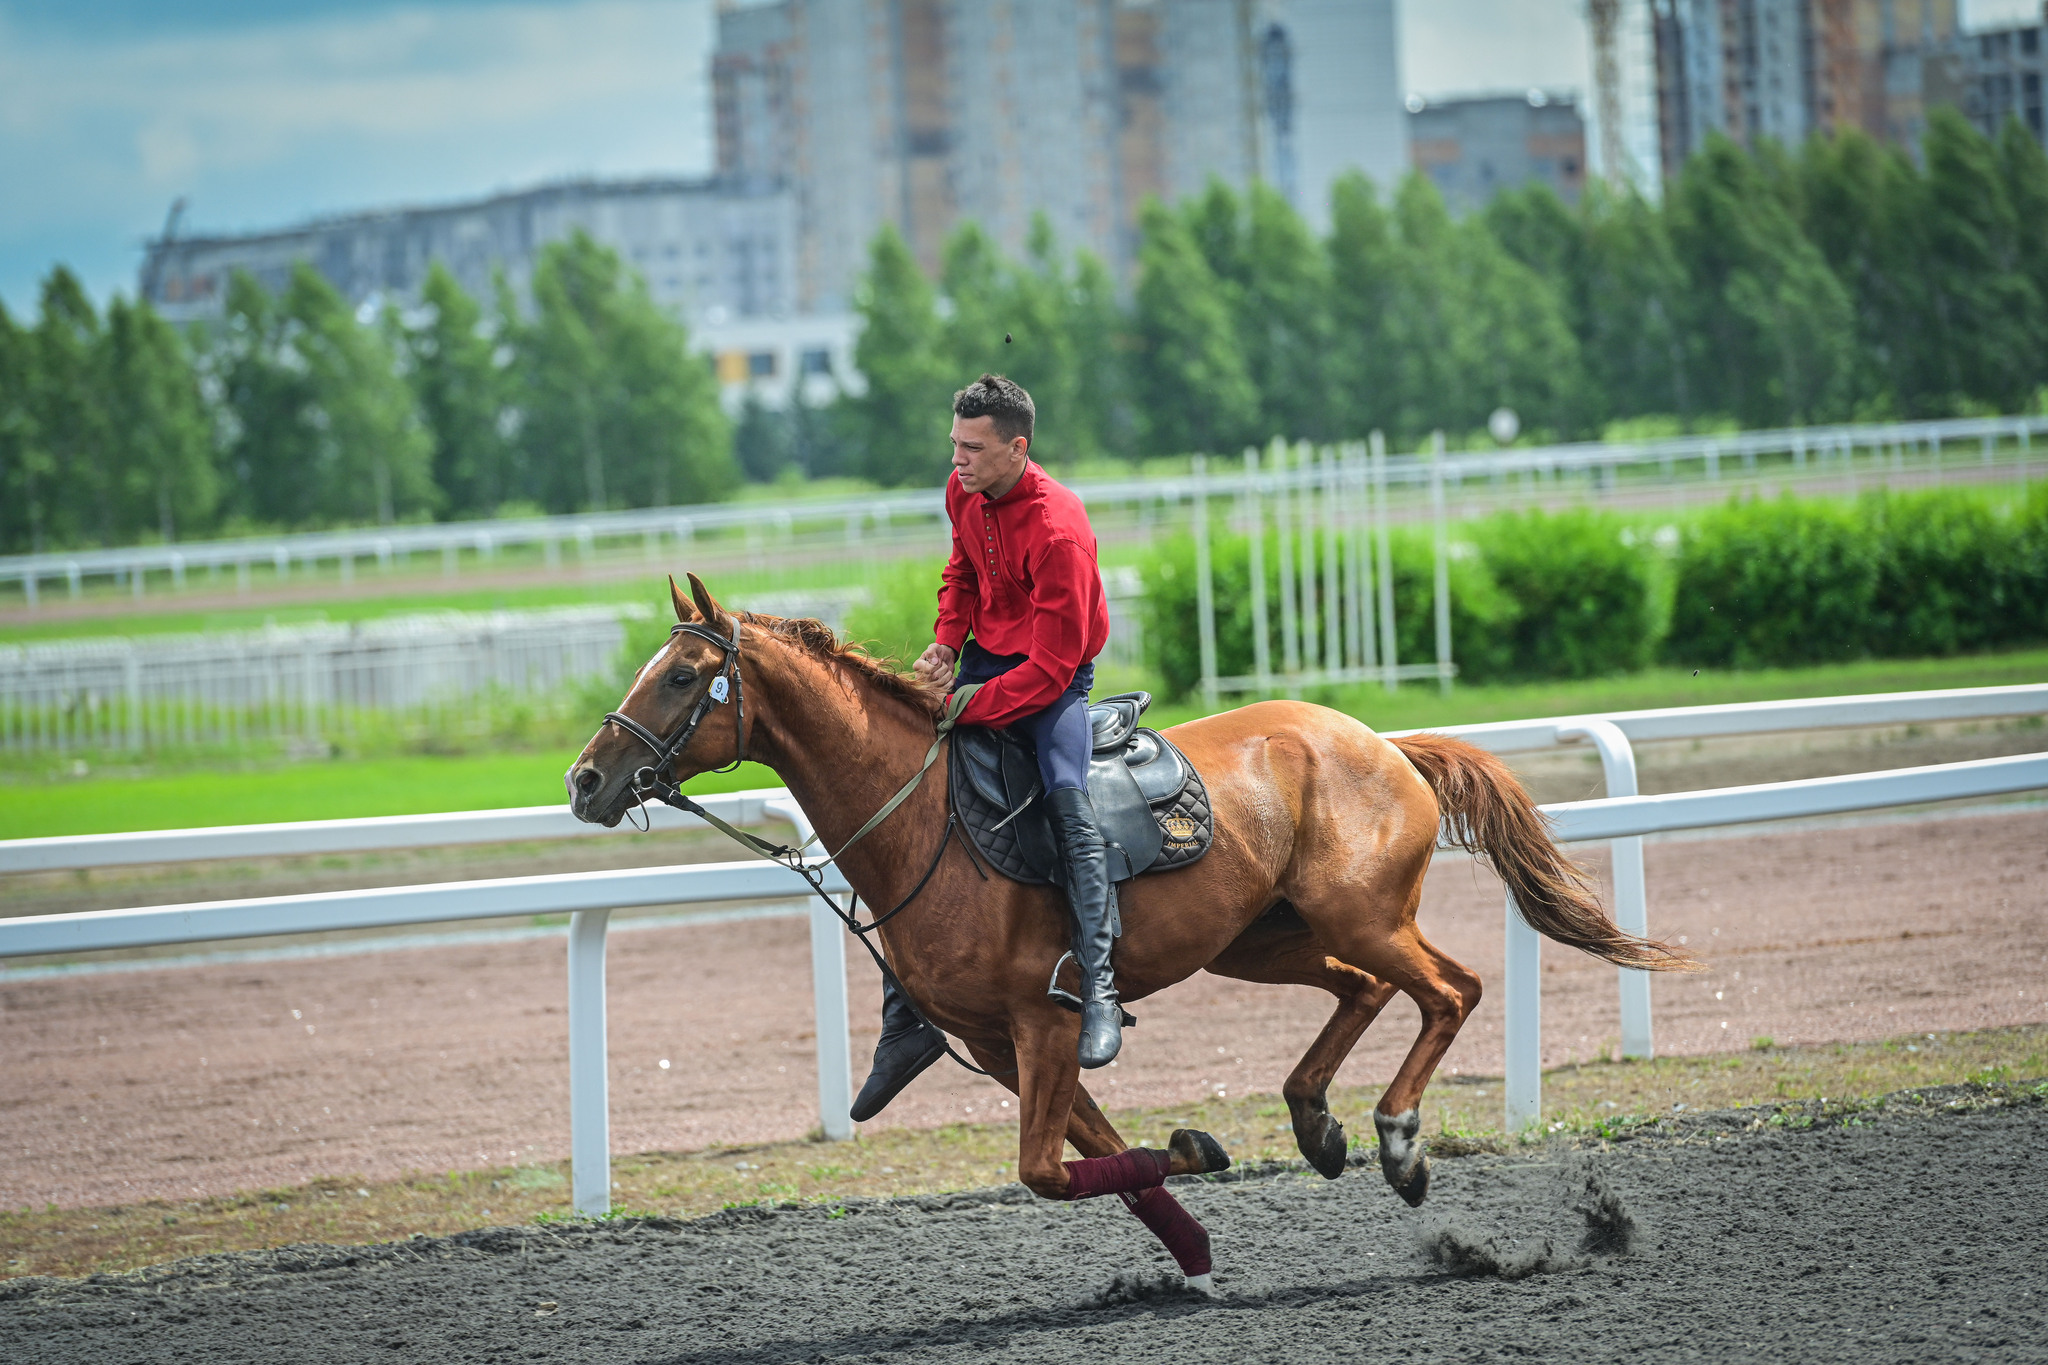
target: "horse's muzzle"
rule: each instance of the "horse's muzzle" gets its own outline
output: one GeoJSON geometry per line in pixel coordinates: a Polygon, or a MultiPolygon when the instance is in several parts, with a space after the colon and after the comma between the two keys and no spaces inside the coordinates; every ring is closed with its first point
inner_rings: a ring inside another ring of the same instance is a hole
{"type": "Polygon", "coordinates": [[[605,803],[602,798],[607,784],[604,772],[586,759],[574,765],[565,775],[571,813],[581,821],[615,827],[624,813],[624,801],[616,799],[605,803]]]}

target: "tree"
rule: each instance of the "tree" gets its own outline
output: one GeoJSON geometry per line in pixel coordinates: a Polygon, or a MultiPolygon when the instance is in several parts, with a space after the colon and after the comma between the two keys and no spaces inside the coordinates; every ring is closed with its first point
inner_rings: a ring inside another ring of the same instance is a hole
{"type": "Polygon", "coordinates": [[[103,364],[103,331],[99,317],[76,276],[67,267],[57,266],[43,282],[38,321],[33,333],[32,398],[38,444],[50,474],[38,487],[46,536],[63,543],[89,538],[104,544],[114,543],[119,532],[114,513],[116,475],[111,456],[103,364]]]}
{"type": "Polygon", "coordinates": [[[220,497],[213,455],[210,420],[189,351],[176,331],[143,300],[132,303],[117,297],[108,309],[105,342],[110,455],[119,476],[117,514],[124,539],[149,526],[167,542],[177,539],[181,526],[188,532],[206,529],[220,497]]]}
{"type": "Polygon", "coordinates": [[[1807,241],[1774,184],[1741,148],[1717,132],[1687,164],[1667,195],[1667,212],[1672,238],[1691,280],[1685,325],[1693,329],[1709,362],[1699,376],[1705,406],[1730,413],[1751,426],[1823,420],[1845,411],[1854,358],[1854,318],[1847,294],[1811,242],[1807,241]]]}
{"type": "Polygon", "coordinates": [[[1694,370],[1698,362],[1684,326],[1688,294],[1687,274],[1674,249],[1663,217],[1637,194],[1609,196],[1594,185],[1584,207],[1585,238],[1582,267],[1579,336],[1587,372],[1587,412],[1596,424],[1627,415],[1672,414],[1688,420],[1695,412],[1694,370]]]}
{"type": "Polygon", "coordinates": [[[16,324],[0,301],[0,546],[37,552],[43,548],[48,514],[45,504],[51,465],[39,442],[34,400],[37,387],[34,336],[16,324]]]}
{"type": "Polygon", "coordinates": [[[2014,214],[2016,228],[2015,267],[2033,287],[2035,301],[2031,377],[2035,384],[2048,384],[2048,153],[2017,119],[2009,116],[1999,136],[1998,148],[2001,177],[2014,214]]]}
{"type": "Polygon", "coordinates": [[[515,494],[510,442],[506,439],[508,383],[504,367],[511,359],[510,347],[501,347],[498,326],[486,324],[482,309],[439,260],[432,264],[422,288],[418,322],[400,329],[411,389],[432,445],[431,464],[435,485],[442,491],[444,515],[486,515],[515,494]]]}
{"type": "Polygon", "coordinates": [[[994,241],[972,223],[961,225],[947,244],[941,285],[951,310],[943,329],[943,350],[953,382],[964,384],[985,371],[1004,373],[1031,392],[1039,418],[1032,454],[1042,461],[1062,462],[1102,454],[1113,376],[1085,374],[1084,356],[1095,364],[1114,363],[1113,341],[1120,326],[1110,282],[1098,263],[1082,258],[1070,276],[1048,218],[1035,213],[1023,262],[1004,259],[994,241]]]}
{"type": "Polygon", "coordinates": [[[214,359],[232,416],[228,456],[242,510],[259,521],[287,525],[380,522],[432,511],[440,499],[430,468],[430,442],[416,415],[413,400],[382,332],[360,321],[345,299],[310,265],[297,264],[282,297],[272,298],[252,277],[239,273],[230,283],[225,322],[214,359]]]}
{"type": "Polygon", "coordinates": [[[1258,439],[1259,395],[1248,374],[1238,341],[1230,300],[1184,218],[1153,200],[1141,212],[1140,274],[1135,297],[1133,387],[1144,447],[1154,454],[1233,451],[1258,439]]]}
{"type": "Polygon", "coordinates": [[[1924,187],[1916,170],[1900,149],[1884,147],[1858,129],[1811,139],[1802,153],[1802,227],[1847,293],[1854,311],[1859,353],[1852,385],[1862,411],[1923,413],[1929,405],[1930,346],[1923,322],[1928,306],[1923,267],[1926,260],[1924,187]]]}
{"type": "Polygon", "coordinates": [[[709,360],[690,351],[687,330],[655,306],[640,278],[627,272],[617,254],[580,232],[543,250],[534,275],[535,320],[519,337],[524,400],[520,438],[528,453],[534,486],[543,504],[556,511],[711,501],[727,493],[739,479],[731,448],[731,426],[719,404],[709,360]]]}
{"type": "Polygon", "coordinates": [[[951,394],[955,386],[936,344],[940,331],[933,292],[898,230],[886,224],[874,239],[856,306],[865,323],[855,349],[855,363],[866,381],[865,391],[848,400],[849,426],[859,446],[858,472],[883,484],[937,483],[944,477],[951,394]]]}
{"type": "Polygon", "coordinates": [[[1332,186],[1332,229],[1327,247],[1331,276],[1331,355],[1328,375],[1340,427],[1349,435],[1361,436],[1375,429],[1394,431],[1404,402],[1400,356],[1406,333],[1406,320],[1398,313],[1404,299],[1400,254],[1388,213],[1380,204],[1372,182],[1355,170],[1339,178],[1332,186]]]}
{"type": "Polygon", "coordinates": [[[2021,228],[1992,144],[1957,111],[1942,106],[1931,113],[1923,148],[1927,167],[1927,274],[1931,306],[1928,319],[1938,350],[1944,390],[1951,395],[1995,404],[2007,412],[2027,401],[2039,375],[2032,343],[2043,301],[2021,268],[2022,246],[2021,228]]]}
{"type": "Polygon", "coordinates": [[[1247,196],[1246,224],[1242,239],[1243,279],[1236,293],[1237,328],[1249,378],[1261,396],[1260,431],[1265,434],[1325,441],[1342,434],[1342,413],[1331,404],[1329,394],[1331,323],[1329,258],[1298,213],[1276,189],[1256,182],[1247,196]]]}

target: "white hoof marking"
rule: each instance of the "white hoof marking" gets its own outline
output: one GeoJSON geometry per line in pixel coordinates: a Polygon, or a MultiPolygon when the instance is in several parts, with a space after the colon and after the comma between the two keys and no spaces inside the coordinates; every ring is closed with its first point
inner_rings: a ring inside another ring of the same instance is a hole
{"type": "Polygon", "coordinates": [[[1186,1286],[1189,1290],[1212,1298],[1216,1296],[1211,1273],[1205,1273],[1200,1275],[1186,1277],[1186,1286]]]}

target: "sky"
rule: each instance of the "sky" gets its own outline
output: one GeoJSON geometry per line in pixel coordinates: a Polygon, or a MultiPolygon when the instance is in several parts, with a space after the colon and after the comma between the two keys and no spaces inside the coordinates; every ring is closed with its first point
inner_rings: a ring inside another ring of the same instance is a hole
{"type": "MultiPolygon", "coordinates": [[[[0,0],[0,300],[19,318],[32,313],[38,282],[57,261],[69,264],[98,298],[133,289],[142,241],[160,230],[173,199],[188,199],[187,230],[228,231],[285,226],[317,215],[405,203],[442,202],[564,177],[704,173],[713,164],[707,66],[715,25],[714,0],[0,0]]],[[[1588,67],[1581,0],[1399,0],[1404,85],[1424,95],[1585,86],[1588,67]]],[[[1966,0],[1966,18],[1977,23],[2037,13],[2036,0],[1966,0]]]]}

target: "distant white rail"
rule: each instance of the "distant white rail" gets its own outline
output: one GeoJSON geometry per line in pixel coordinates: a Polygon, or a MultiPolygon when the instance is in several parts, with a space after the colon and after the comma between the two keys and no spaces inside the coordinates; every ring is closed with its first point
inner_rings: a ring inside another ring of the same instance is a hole
{"type": "MultiPolygon", "coordinates": [[[[466,557],[480,563],[509,548],[541,549],[549,565],[559,564],[565,547],[576,556],[590,556],[599,541],[639,541],[651,562],[668,542],[687,547],[698,534],[737,531],[757,540],[789,538],[800,526],[843,538],[849,544],[901,534],[905,523],[943,531],[943,500],[938,488],[810,502],[737,502],[498,520],[411,524],[247,538],[0,556],[0,584],[19,584],[29,606],[37,605],[44,585],[61,584],[75,597],[87,578],[114,579],[141,595],[151,574],[182,590],[190,574],[232,572],[243,587],[256,567],[280,579],[331,562],[347,579],[361,560],[386,568],[417,555],[438,556],[444,574],[454,576],[466,557]]],[[[1980,464],[1994,465],[2000,445],[2012,442],[2027,459],[2034,437],[2048,435],[2048,416],[2014,416],[1779,429],[1629,442],[1596,442],[1446,455],[1439,472],[1454,485],[1473,480],[1546,479],[1584,475],[1611,482],[1631,468],[1648,468],[1668,482],[1697,467],[1696,478],[1718,481],[1725,462],[1746,473],[1761,459],[1783,459],[1794,474],[1833,471],[1881,480],[1889,468],[1905,466],[1907,452],[1930,452],[1937,464],[1952,446],[1972,447],[1980,464]]],[[[1197,487],[1190,476],[1076,481],[1072,486],[1091,507],[1187,502],[1197,487]]],[[[1253,484],[1267,491],[1313,487],[1322,475],[1303,469],[1284,477],[1219,472],[1207,478],[1208,493],[1227,496],[1253,484]]],[[[1424,455],[1390,455],[1385,462],[1386,482],[1409,490],[1427,487],[1437,463],[1424,455]]]]}

